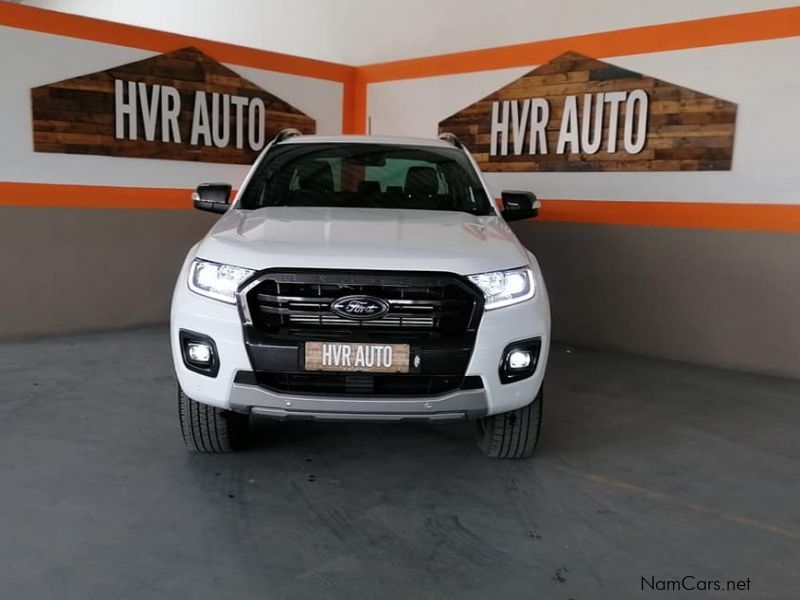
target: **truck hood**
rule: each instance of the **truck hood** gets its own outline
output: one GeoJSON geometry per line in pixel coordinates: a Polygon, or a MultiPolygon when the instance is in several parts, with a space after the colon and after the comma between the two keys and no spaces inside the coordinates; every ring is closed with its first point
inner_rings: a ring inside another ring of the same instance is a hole
{"type": "Polygon", "coordinates": [[[344,208],[289,207],[270,207],[251,211],[231,210],[218,221],[198,247],[197,257],[258,270],[270,267],[395,270],[434,270],[468,274],[518,267],[528,262],[525,250],[502,218],[495,216],[476,216],[465,213],[444,211],[344,208]]]}

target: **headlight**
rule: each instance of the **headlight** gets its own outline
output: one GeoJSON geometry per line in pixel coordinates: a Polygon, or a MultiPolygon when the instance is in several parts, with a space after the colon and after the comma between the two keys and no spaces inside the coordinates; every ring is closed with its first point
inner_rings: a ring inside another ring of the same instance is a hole
{"type": "Polygon", "coordinates": [[[188,282],[189,288],[193,291],[204,296],[229,303],[236,303],[236,292],[243,281],[253,274],[253,270],[230,265],[216,263],[195,258],[191,265],[188,282]]]}
{"type": "Polygon", "coordinates": [[[535,294],[535,282],[532,271],[526,267],[512,270],[492,272],[472,275],[467,277],[482,290],[485,296],[485,306],[486,310],[512,305],[530,299],[535,294]]]}

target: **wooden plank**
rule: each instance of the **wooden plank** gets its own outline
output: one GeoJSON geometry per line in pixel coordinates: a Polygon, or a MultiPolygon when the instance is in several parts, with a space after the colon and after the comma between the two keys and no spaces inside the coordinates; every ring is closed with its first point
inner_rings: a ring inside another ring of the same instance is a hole
{"type": "Polygon", "coordinates": [[[613,91],[628,91],[648,87],[648,80],[627,79],[625,80],[612,80],[592,82],[583,82],[548,85],[530,85],[520,86],[509,90],[503,89],[492,96],[492,100],[517,99],[521,98],[543,97],[554,100],[559,99],[563,102],[564,96],[613,91]]]}

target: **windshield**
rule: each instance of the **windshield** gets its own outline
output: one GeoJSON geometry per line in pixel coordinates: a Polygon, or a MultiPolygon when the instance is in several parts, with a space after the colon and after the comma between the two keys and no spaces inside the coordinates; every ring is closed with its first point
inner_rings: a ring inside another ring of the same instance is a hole
{"type": "Polygon", "coordinates": [[[470,162],[463,152],[454,148],[358,143],[296,143],[279,145],[270,150],[252,177],[237,207],[241,209],[254,209],[273,206],[383,208],[458,211],[479,215],[494,215],[489,200],[470,162]]]}

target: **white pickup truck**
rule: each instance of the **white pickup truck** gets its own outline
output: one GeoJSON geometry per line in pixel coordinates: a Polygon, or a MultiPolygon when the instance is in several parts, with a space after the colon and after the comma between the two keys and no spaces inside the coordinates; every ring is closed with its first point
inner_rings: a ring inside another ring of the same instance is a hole
{"type": "Polygon", "coordinates": [[[303,136],[288,129],[277,136],[263,151],[232,201],[228,184],[203,184],[194,193],[195,208],[223,214],[204,238],[189,251],[175,286],[171,315],[171,343],[177,379],[180,422],[187,447],[198,452],[229,452],[247,444],[249,415],[281,419],[393,421],[411,419],[435,421],[476,420],[478,446],[490,457],[530,457],[540,432],[543,381],[550,343],[550,308],[544,281],[536,259],[518,240],[505,221],[535,217],[540,205],[531,192],[503,191],[499,209],[471,156],[451,134],[436,140],[355,136],[303,136]]]}

